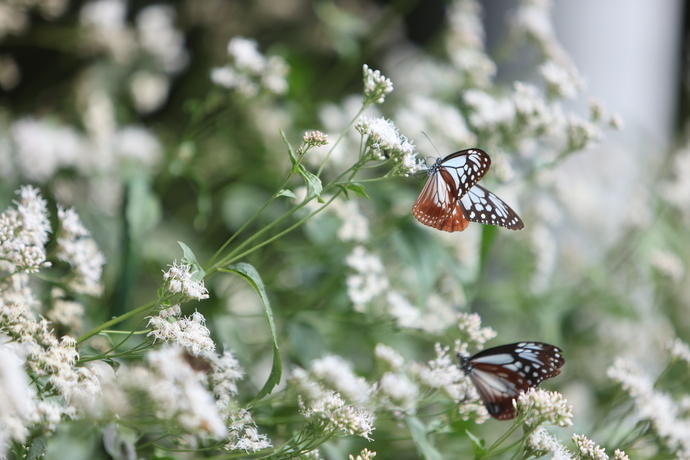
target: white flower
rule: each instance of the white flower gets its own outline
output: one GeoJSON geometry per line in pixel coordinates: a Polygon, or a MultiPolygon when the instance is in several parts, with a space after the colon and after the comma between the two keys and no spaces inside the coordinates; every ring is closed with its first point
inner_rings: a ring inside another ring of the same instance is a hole
{"type": "Polygon", "coordinates": [[[370,388],[365,378],[354,375],[351,363],[339,356],[335,355],[329,355],[312,361],[309,371],[314,380],[321,383],[327,387],[335,390],[342,395],[348,400],[359,406],[366,404],[369,399],[370,388]]]}
{"type": "Polygon", "coordinates": [[[57,257],[71,266],[73,270],[72,276],[67,285],[76,292],[97,296],[101,294],[103,287],[101,283],[102,268],[106,261],[87,229],[83,225],[77,213],[72,209],[65,210],[58,205],[58,217],[61,223],[60,229],[57,240],[57,257]]]}
{"type": "Polygon", "coordinates": [[[228,44],[228,52],[231,62],[227,66],[212,69],[211,79],[214,83],[237,92],[247,97],[254,97],[263,89],[270,93],[277,94],[285,94],[289,88],[285,77],[289,70],[287,63],[279,56],[272,56],[267,58],[258,51],[258,45],[256,41],[240,37],[234,37],[228,44]]]}
{"type": "Polygon", "coordinates": [[[530,435],[527,440],[527,446],[534,451],[536,457],[540,457],[549,453],[553,453],[553,460],[570,460],[572,457],[564,445],[559,442],[557,438],[549,434],[547,430],[542,426],[538,426],[530,435]]]}
{"type": "Polygon", "coordinates": [[[419,399],[419,390],[418,386],[403,374],[387,372],[380,379],[378,387],[378,392],[384,401],[384,404],[395,410],[399,410],[409,414],[414,414],[416,409],[417,400],[419,399]]]}
{"type": "Polygon", "coordinates": [[[481,317],[476,313],[461,313],[457,315],[458,321],[458,327],[461,333],[466,337],[465,341],[468,345],[481,350],[486,342],[496,337],[497,333],[490,327],[481,328],[481,317]]]}
{"type": "Polygon", "coordinates": [[[595,444],[594,442],[583,435],[574,434],[573,437],[573,441],[577,447],[581,460],[608,460],[609,458],[604,449],[595,444]]]}
{"type": "Polygon", "coordinates": [[[385,368],[397,372],[402,370],[405,361],[402,355],[395,349],[382,343],[378,343],[375,348],[375,356],[385,368]]]}
{"type": "Polygon", "coordinates": [[[35,395],[23,368],[23,361],[7,346],[0,343],[0,384],[0,390],[3,396],[0,400],[0,455],[4,456],[11,441],[23,443],[29,434],[27,427],[36,410],[34,399],[35,395]]]}
{"type": "Polygon", "coordinates": [[[563,427],[568,426],[572,426],[572,406],[567,405],[567,401],[559,392],[551,392],[540,389],[530,388],[527,392],[520,394],[514,402],[519,417],[529,426],[534,426],[546,423],[557,425],[563,427]]]}
{"type": "Polygon", "coordinates": [[[168,272],[164,272],[164,288],[169,292],[175,294],[182,294],[182,301],[192,299],[200,300],[209,298],[208,291],[205,287],[203,280],[195,281],[193,275],[195,274],[190,272],[191,266],[184,264],[178,265],[175,261],[168,272]]]}
{"type": "Polygon", "coordinates": [[[495,97],[481,90],[470,89],[466,91],[463,96],[463,100],[471,109],[469,120],[472,126],[479,130],[494,131],[503,126],[509,126],[514,122],[516,111],[515,105],[509,98],[495,97]]]}
{"type": "Polygon", "coordinates": [[[187,349],[192,355],[197,356],[203,353],[213,352],[216,346],[210,337],[210,331],[205,325],[205,319],[201,313],[196,312],[189,317],[178,318],[173,312],[172,316],[169,310],[163,310],[160,315],[151,317],[148,324],[152,327],[152,331],[146,335],[151,336],[156,340],[171,341],[176,343],[187,349]]]}
{"type": "Polygon", "coordinates": [[[679,359],[684,361],[690,365],[690,346],[678,338],[668,341],[667,347],[671,357],[675,359],[679,359]]]}
{"type": "Polygon", "coordinates": [[[583,83],[573,69],[568,69],[552,61],[548,61],[540,67],[540,71],[547,84],[548,92],[552,98],[574,98],[582,87],[583,83]]]}
{"type": "Polygon", "coordinates": [[[340,430],[352,435],[357,435],[370,440],[370,435],[373,430],[374,414],[364,409],[357,409],[345,403],[338,393],[334,392],[327,392],[323,397],[313,402],[307,407],[300,399],[300,411],[306,418],[314,420],[319,420],[340,430]]]}
{"type": "Polygon", "coordinates": [[[414,146],[405,136],[401,135],[395,126],[392,121],[382,118],[360,117],[355,127],[362,136],[367,136],[366,144],[370,149],[375,159],[382,160],[390,158],[394,162],[393,175],[402,175],[406,176],[412,174],[421,170],[422,166],[421,162],[417,159],[414,146]]]}
{"type": "Polygon", "coordinates": [[[364,83],[364,106],[373,103],[380,104],[384,102],[386,95],[393,91],[393,85],[391,80],[382,75],[380,71],[373,71],[365,64],[363,65],[364,83]]]}
{"type": "Polygon", "coordinates": [[[12,263],[16,271],[36,272],[42,267],[50,266],[50,262],[46,261],[45,245],[48,240],[48,234],[51,230],[48,218],[47,203],[40,195],[38,190],[30,186],[22,186],[17,193],[21,195],[21,201],[16,203],[17,209],[9,208],[0,215],[0,259],[12,263]]]}
{"type": "Polygon", "coordinates": [[[174,7],[159,4],[145,7],[139,13],[136,18],[140,44],[142,48],[155,57],[166,72],[176,73],[185,68],[189,60],[188,54],[184,46],[184,35],[173,27],[176,16],[174,7]]]}
{"type": "Polygon", "coordinates": [[[373,254],[368,253],[363,246],[356,246],[346,259],[346,264],[357,272],[348,276],[346,280],[348,296],[354,304],[356,310],[360,311],[376,297],[384,292],[388,287],[388,280],[385,274],[383,265],[379,257],[373,254]]]}
{"type": "Polygon", "coordinates": [[[157,110],[166,102],[170,88],[170,82],[167,76],[163,74],[144,70],[139,70],[132,75],[130,82],[130,91],[134,105],[138,112],[144,114],[148,114],[157,110]]]}

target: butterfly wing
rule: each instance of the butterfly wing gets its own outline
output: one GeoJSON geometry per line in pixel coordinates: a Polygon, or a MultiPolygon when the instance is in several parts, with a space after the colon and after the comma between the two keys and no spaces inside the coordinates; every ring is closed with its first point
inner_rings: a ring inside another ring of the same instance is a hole
{"type": "Polygon", "coordinates": [[[514,419],[514,410],[512,401],[522,392],[539,385],[543,380],[557,376],[565,361],[562,356],[562,350],[555,346],[539,342],[520,342],[492,348],[481,352],[470,358],[463,361],[463,370],[468,375],[475,386],[490,415],[500,420],[514,419]]]}
{"type": "Polygon", "coordinates": [[[530,387],[526,380],[516,372],[507,369],[499,365],[484,363],[478,363],[473,365],[473,369],[470,375],[470,379],[475,386],[487,410],[491,416],[500,420],[506,420],[514,418],[515,414],[513,400],[522,392],[527,391],[530,387]]]}
{"type": "Polygon", "coordinates": [[[461,203],[463,211],[467,220],[484,224],[501,226],[513,230],[520,230],[524,228],[524,224],[515,211],[493,193],[484,188],[479,185],[475,185],[458,201],[461,203]]]}
{"type": "Polygon", "coordinates": [[[488,170],[491,164],[490,156],[481,149],[472,148],[455,152],[443,158],[438,166],[448,173],[447,178],[451,178],[453,182],[456,198],[459,198],[467,193],[485,174],[488,170]]]}
{"type": "Polygon", "coordinates": [[[463,195],[485,174],[491,163],[489,156],[483,151],[479,149],[469,149],[456,152],[438,160],[429,170],[429,177],[414,205],[412,211],[416,219],[423,224],[441,230],[450,232],[461,231],[468,227],[469,223],[457,199],[463,195]]]}
{"type": "Polygon", "coordinates": [[[412,212],[416,219],[423,224],[441,230],[449,232],[461,231],[465,229],[469,224],[456,197],[457,192],[453,184],[453,180],[447,171],[441,169],[430,176],[413,206],[412,212]]]}

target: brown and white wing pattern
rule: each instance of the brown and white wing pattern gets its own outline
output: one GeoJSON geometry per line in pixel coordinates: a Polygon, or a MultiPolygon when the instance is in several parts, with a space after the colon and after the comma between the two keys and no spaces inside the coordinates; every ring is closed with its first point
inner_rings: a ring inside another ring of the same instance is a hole
{"type": "Polygon", "coordinates": [[[560,374],[560,369],[565,362],[562,355],[562,350],[552,345],[539,342],[521,342],[501,346],[482,351],[470,358],[461,357],[462,369],[475,386],[487,410],[491,416],[500,420],[512,419],[515,415],[513,401],[519,394],[539,385],[543,380],[554,377],[560,374]]]}
{"type": "Polygon", "coordinates": [[[470,221],[490,225],[498,225],[513,230],[520,230],[524,228],[524,224],[515,211],[493,193],[484,188],[479,185],[475,185],[459,200],[462,205],[466,219],[470,221]]]}
{"type": "Polygon", "coordinates": [[[430,176],[415,203],[412,209],[412,213],[419,222],[430,227],[449,232],[462,231],[468,226],[469,222],[466,218],[456,196],[456,191],[452,178],[448,177],[449,173],[441,169],[430,176]]]}
{"type": "Polygon", "coordinates": [[[466,149],[449,155],[442,159],[438,158],[428,171],[429,177],[413,207],[412,212],[416,219],[425,225],[445,231],[452,232],[465,230],[469,223],[461,208],[459,198],[468,192],[487,171],[491,162],[489,156],[483,151],[479,149],[466,149]]]}

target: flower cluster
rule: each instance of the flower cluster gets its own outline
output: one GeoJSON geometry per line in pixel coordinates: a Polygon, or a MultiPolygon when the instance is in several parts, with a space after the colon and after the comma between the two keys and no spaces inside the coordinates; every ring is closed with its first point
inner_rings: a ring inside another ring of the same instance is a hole
{"type": "Polygon", "coordinates": [[[39,194],[38,190],[30,186],[23,186],[17,193],[21,195],[21,200],[16,203],[17,209],[9,208],[0,215],[0,261],[6,262],[2,268],[10,272],[36,272],[42,267],[48,267],[52,264],[46,260],[45,244],[48,240],[48,235],[51,231],[47,209],[47,203],[39,194]]]}
{"type": "Polygon", "coordinates": [[[551,392],[540,389],[530,388],[527,392],[520,394],[514,402],[515,407],[521,420],[529,426],[536,426],[546,423],[556,425],[563,427],[572,425],[572,406],[568,405],[567,402],[559,392],[551,392]]]}
{"type": "Polygon", "coordinates": [[[235,37],[229,41],[227,48],[231,62],[225,66],[213,69],[211,73],[211,80],[216,84],[234,90],[248,98],[255,97],[263,90],[273,94],[285,94],[289,88],[285,77],[289,69],[284,59],[279,56],[266,57],[259,52],[257,41],[241,37],[235,37]]]}
{"type": "Polygon", "coordinates": [[[66,210],[58,206],[58,218],[61,224],[57,237],[57,257],[71,266],[74,274],[66,285],[78,293],[94,295],[100,295],[103,288],[101,282],[102,268],[106,261],[89,232],[82,224],[80,218],[73,209],[66,210]]]}
{"type": "Polygon", "coordinates": [[[365,64],[363,65],[364,87],[364,92],[363,105],[365,106],[373,103],[378,104],[383,104],[386,95],[393,91],[393,84],[391,80],[382,75],[378,70],[374,71],[365,64]]]}
{"type": "Polygon", "coordinates": [[[353,269],[355,273],[348,276],[346,281],[348,295],[354,305],[355,310],[359,311],[363,311],[368,303],[387,289],[389,284],[388,279],[385,274],[384,267],[379,257],[370,253],[362,246],[356,246],[347,258],[346,262],[349,267],[353,269]]]}
{"type": "Polygon", "coordinates": [[[483,349],[485,343],[498,335],[492,328],[488,327],[481,328],[481,317],[476,313],[460,313],[458,316],[458,328],[463,335],[464,341],[468,346],[479,350],[483,349]]]}
{"type": "MultiPolygon", "coordinates": [[[[655,381],[633,362],[619,357],[607,371],[607,375],[621,386],[631,397],[636,410],[636,420],[646,420],[651,422],[653,429],[665,445],[679,456],[686,455],[690,450],[690,437],[686,434],[690,432],[690,420],[680,404],[669,394],[655,388],[655,381]]],[[[672,342],[671,351],[674,356],[684,353],[683,347],[676,342],[672,342]]]]}
{"type": "Polygon", "coordinates": [[[391,159],[394,163],[394,167],[390,174],[394,176],[397,175],[407,176],[421,170],[422,166],[421,162],[417,159],[414,146],[405,136],[401,135],[395,126],[392,121],[382,118],[361,117],[358,121],[355,127],[362,136],[367,136],[366,145],[374,159],[382,160],[391,159]]]}
{"type": "Polygon", "coordinates": [[[292,371],[288,380],[289,386],[295,390],[299,396],[300,412],[312,423],[319,427],[325,436],[332,436],[340,432],[356,435],[369,439],[373,428],[374,416],[371,411],[361,405],[368,403],[370,390],[365,380],[357,377],[353,374],[350,365],[339,357],[333,356],[314,361],[309,372],[301,368],[297,367],[292,371]],[[340,388],[348,398],[352,396],[354,405],[347,404],[336,388],[340,388]],[[337,374],[342,371],[342,375],[337,374]]]}
{"type": "Polygon", "coordinates": [[[208,291],[205,287],[203,280],[197,280],[195,276],[195,272],[191,272],[191,266],[186,264],[179,264],[175,261],[170,267],[169,271],[164,273],[164,289],[172,294],[180,295],[180,302],[193,299],[200,300],[209,298],[208,291]]]}
{"type": "Polygon", "coordinates": [[[197,312],[193,313],[190,318],[181,317],[181,311],[179,305],[176,305],[167,309],[161,311],[158,316],[151,317],[148,324],[152,327],[152,331],[147,334],[155,340],[170,341],[178,344],[186,349],[191,353],[196,356],[203,353],[213,352],[216,346],[210,337],[210,332],[205,325],[205,319],[201,313],[197,312]]]}

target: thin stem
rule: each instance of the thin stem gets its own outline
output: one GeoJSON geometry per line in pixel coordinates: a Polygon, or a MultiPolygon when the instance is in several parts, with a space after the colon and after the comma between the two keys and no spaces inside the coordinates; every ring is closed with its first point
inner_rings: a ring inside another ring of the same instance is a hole
{"type": "Polygon", "coordinates": [[[114,318],[107,322],[102,324],[83,335],[77,340],[77,344],[81,343],[93,336],[98,334],[114,325],[119,323],[155,307],[158,304],[159,300],[155,300],[136,309],[114,318]]]}
{"type": "Polygon", "coordinates": [[[316,174],[316,176],[320,178],[322,172],[325,165],[333,152],[345,135],[353,125],[366,108],[368,106],[364,104],[358,112],[353,118],[348,125],[342,132],[336,141],[328,152],[323,161],[322,161],[316,174]]]}

